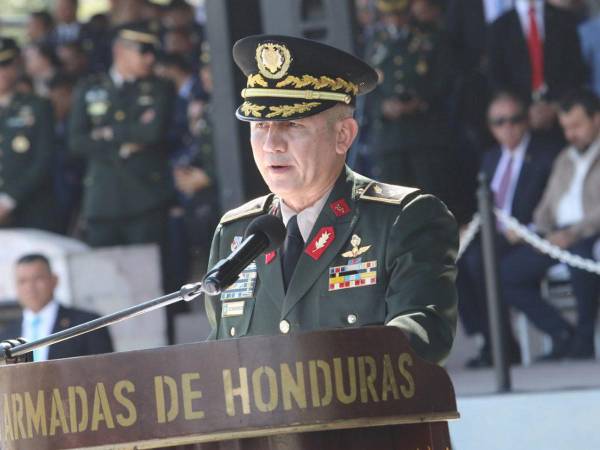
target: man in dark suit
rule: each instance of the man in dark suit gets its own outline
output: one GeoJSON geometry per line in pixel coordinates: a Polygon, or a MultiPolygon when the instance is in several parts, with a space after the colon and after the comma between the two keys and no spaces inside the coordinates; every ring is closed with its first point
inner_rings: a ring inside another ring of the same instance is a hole
{"type": "MultiPolygon", "coordinates": [[[[530,133],[527,119],[525,103],[513,93],[502,92],[495,95],[490,104],[488,115],[488,120],[491,131],[499,144],[484,155],[481,169],[486,175],[495,194],[496,206],[518,219],[521,223],[528,224],[532,221],[532,213],[541,198],[552,167],[553,158],[559,150],[558,146],[530,133]]],[[[487,314],[483,267],[480,240],[475,240],[459,260],[459,275],[457,281],[459,296],[459,313],[468,334],[480,333],[483,337],[484,343],[478,356],[468,361],[467,366],[473,368],[490,366],[492,361],[487,314]]],[[[496,244],[499,259],[504,258],[519,247],[516,237],[506,230],[499,227],[496,244]]],[[[509,346],[512,362],[519,362],[519,351],[511,332],[509,346]]],[[[510,332],[510,326],[507,321],[504,325],[510,332]]]]}
{"type": "MultiPolygon", "coordinates": [[[[15,270],[16,276],[16,285],[18,300],[23,309],[22,319],[9,323],[5,329],[0,331],[0,340],[11,339],[22,336],[28,341],[32,341],[97,318],[98,316],[89,312],[60,305],[54,297],[54,291],[59,279],[52,272],[49,260],[42,254],[29,254],[20,258],[17,262],[15,270]]],[[[34,361],[81,356],[113,352],[113,347],[111,338],[107,329],[103,329],[90,333],[47,347],[34,351],[34,361]]]]}
{"type": "Polygon", "coordinates": [[[554,129],[560,133],[557,122],[557,109],[553,103],[570,89],[582,85],[587,77],[587,71],[581,54],[580,45],[575,19],[569,12],[561,10],[541,0],[516,0],[514,8],[501,16],[491,25],[489,36],[489,75],[492,87],[496,89],[511,89],[524,98],[534,100],[529,110],[532,129],[548,131],[554,129]]]}

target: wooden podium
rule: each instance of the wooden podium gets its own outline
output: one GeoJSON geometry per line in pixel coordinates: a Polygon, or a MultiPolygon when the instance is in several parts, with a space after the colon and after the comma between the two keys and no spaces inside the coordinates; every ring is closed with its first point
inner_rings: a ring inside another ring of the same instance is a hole
{"type": "Polygon", "coordinates": [[[453,388],[445,370],[419,359],[409,347],[402,333],[393,327],[369,327],[349,330],[323,331],[286,336],[259,337],[181,345],[163,348],[0,367],[0,449],[5,450],[113,449],[140,449],[176,446],[187,449],[223,449],[400,450],[446,450],[450,448],[447,420],[458,418],[453,388]]]}

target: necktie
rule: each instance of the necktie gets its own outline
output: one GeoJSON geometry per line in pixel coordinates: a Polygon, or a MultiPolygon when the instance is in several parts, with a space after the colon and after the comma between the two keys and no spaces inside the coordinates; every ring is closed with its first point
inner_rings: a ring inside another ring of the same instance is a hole
{"type": "MultiPolygon", "coordinates": [[[[30,325],[31,327],[31,336],[32,340],[36,340],[40,338],[41,329],[41,319],[39,315],[37,315],[32,318],[30,325]]],[[[42,350],[38,349],[33,351],[33,361],[40,361],[41,357],[41,351],[42,350]]]]}
{"type": "Polygon", "coordinates": [[[502,175],[498,189],[495,196],[495,202],[497,207],[502,209],[505,205],[507,194],[511,179],[512,171],[513,157],[509,157],[509,160],[504,172],[502,175]]]}
{"type": "Polygon", "coordinates": [[[538,92],[544,86],[544,66],[542,42],[539,33],[535,5],[531,4],[529,11],[529,32],[527,40],[531,67],[531,78],[532,92],[538,92]]]}
{"type": "Polygon", "coordinates": [[[304,246],[304,242],[297,223],[297,215],[294,215],[288,222],[286,230],[286,234],[284,242],[282,258],[282,265],[284,288],[286,292],[299,259],[302,253],[304,246]]]}

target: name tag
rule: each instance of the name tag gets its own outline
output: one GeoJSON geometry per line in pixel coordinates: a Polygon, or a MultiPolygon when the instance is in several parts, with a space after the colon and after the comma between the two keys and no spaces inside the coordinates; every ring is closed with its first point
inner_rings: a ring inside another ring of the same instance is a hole
{"type": "Polygon", "coordinates": [[[237,281],[224,291],[222,293],[220,298],[222,302],[227,302],[244,298],[253,298],[257,277],[257,267],[255,262],[252,262],[240,275],[237,281]]]}
{"type": "Polygon", "coordinates": [[[222,303],[222,318],[239,316],[243,315],[244,311],[245,300],[241,300],[243,301],[227,302],[222,303]]]}
{"type": "Polygon", "coordinates": [[[369,285],[373,285],[377,283],[377,275],[376,271],[377,265],[377,260],[361,262],[360,258],[356,260],[350,260],[348,265],[332,267],[329,268],[328,290],[332,291],[369,285]]]}

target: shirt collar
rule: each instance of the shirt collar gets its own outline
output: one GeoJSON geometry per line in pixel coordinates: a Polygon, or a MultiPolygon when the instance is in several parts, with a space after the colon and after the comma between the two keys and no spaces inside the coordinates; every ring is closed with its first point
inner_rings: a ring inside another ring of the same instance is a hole
{"type": "Polygon", "coordinates": [[[508,157],[512,157],[516,159],[523,159],[528,146],[531,139],[531,135],[527,132],[515,149],[511,151],[506,147],[502,145],[502,153],[508,157]]]}
{"type": "MultiPolygon", "coordinates": [[[[517,11],[520,15],[527,15],[529,12],[530,4],[530,0],[515,0],[515,7],[517,11]]],[[[544,0],[535,0],[535,8],[537,13],[543,11],[544,5],[544,0]]]]}
{"type": "Polygon", "coordinates": [[[591,163],[597,157],[600,152],[600,137],[598,137],[590,146],[585,153],[580,153],[575,147],[571,146],[569,149],[569,156],[572,161],[576,164],[591,163]]]}
{"type": "Polygon", "coordinates": [[[282,219],[286,227],[288,222],[294,215],[297,215],[298,226],[304,240],[306,242],[321,211],[333,188],[333,185],[323,196],[310,206],[297,213],[294,210],[287,206],[283,200],[280,200],[282,219]]]}
{"type": "Polygon", "coordinates": [[[37,316],[43,322],[56,316],[59,307],[59,303],[53,299],[39,311],[36,313],[29,309],[24,309],[23,313],[23,317],[25,321],[31,323],[37,316]]]}

